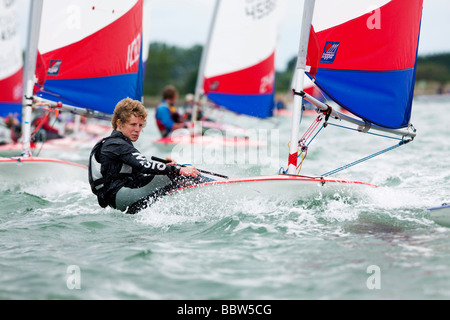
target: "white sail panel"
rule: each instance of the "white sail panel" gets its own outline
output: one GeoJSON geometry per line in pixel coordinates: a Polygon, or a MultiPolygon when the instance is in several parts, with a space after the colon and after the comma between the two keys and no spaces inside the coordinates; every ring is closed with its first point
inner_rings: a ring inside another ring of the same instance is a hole
{"type": "Polygon", "coordinates": [[[391,1],[392,0],[316,0],[315,3],[313,19],[313,25],[316,32],[338,25],[372,11],[391,1]]]}

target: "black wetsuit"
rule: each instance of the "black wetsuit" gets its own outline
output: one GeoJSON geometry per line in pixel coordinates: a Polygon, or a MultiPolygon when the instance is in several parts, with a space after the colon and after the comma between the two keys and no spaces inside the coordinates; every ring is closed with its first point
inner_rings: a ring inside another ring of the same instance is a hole
{"type": "Polygon", "coordinates": [[[89,180],[93,193],[97,195],[99,205],[103,207],[109,206],[119,209],[128,213],[134,213],[145,207],[147,200],[153,199],[168,193],[171,190],[187,184],[192,184],[208,181],[201,178],[196,179],[180,176],[180,166],[167,165],[162,163],[148,160],[134,147],[131,141],[120,132],[114,130],[110,136],[101,140],[94,147],[91,152],[89,164],[89,180]],[[128,196],[117,199],[119,190],[128,196]]]}

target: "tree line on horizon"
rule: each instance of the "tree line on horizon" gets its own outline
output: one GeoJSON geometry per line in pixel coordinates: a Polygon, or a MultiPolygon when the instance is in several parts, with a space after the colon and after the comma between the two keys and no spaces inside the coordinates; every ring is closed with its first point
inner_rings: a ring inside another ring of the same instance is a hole
{"type": "MultiPolygon", "coordinates": [[[[194,93],[195,89],[202,51],[202,45],[195,45],[189,48],[184,48],[159,42],[153,42],[150,46],[144,82],[144,95],[151,96],[159,96],[165,86],[171,84],[175,86],[181,95],[189,93],[194,93]]],[[[416,77],[416,81],[425,81],[436,82],[442,84],[450,83],[450,53],[440,53],[431,55],[419,56],[417,60],[416,77]]],[[[294,56],[287,63],[285,70],[276,70],[276,93],[287,93],[290,89],[291,81],[296,62],[296,56],[294,56]]]]}

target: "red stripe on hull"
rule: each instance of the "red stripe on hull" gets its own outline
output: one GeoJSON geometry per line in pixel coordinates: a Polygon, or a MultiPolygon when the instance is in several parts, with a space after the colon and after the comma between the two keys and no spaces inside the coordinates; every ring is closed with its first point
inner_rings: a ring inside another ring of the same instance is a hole
{"type": "Polygon", "coordinates": [[[269,176],[253,177],[237,179],[233,180],[217,181],[209,182],[201,184],[189,186],[173,190],[171,193],[182,190],[204,186],[209,185],[219,185],[239,183],[264,182],[271,181],[294,181],[326,183],[336,183],[351,184],[364,185],[374,187],[378,186],[367,183],[355,181],[342,180],[328,179],[309,177],[304,176],[288,175],[277,175],[275,176],[269,176]]]}
{"type": "Polygon", "coordinates": [[[71,165],[87,169],[87,166],[80,164],[62,160],[48,158],[28,157],[12,157],[10,158],[0,158],[0,163],[5,162],[48,162],[64,164],[71,165]]]}

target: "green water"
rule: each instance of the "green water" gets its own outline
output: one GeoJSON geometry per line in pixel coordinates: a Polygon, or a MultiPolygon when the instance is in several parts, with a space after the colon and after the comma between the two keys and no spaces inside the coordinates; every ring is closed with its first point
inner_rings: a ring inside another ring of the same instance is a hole
{"type": "MultiPolygon", "coordinates": [[[[334,177],[367,182],[380,186],[357,192],[342,191],[331,194],[318,194],[289,201],[253,197],[242,200],[228,198],[168,197],[136,215],[127,215],[115,210],[100,208],[86,181],[44,180],[31,183],[21,178],[15,183],[0,183],[0,299],[187,299],[268,299],[450,299],[450,229],[431,221],[427,208],[450,201],[450,131],[446,115],[450,108],[450,101],[421,100],[414,103],[412,120],[419,133],[412,143],[339,173],[334,177]]],[[[312,143],[301,174],[318,175],[381,149],[375,143],[379,139],[330,127],[312,143]]],[[[198,167],[236,177],[275,173],[286,163],[290,124],[287,119],[258,120],[236,117],[235,123],[255,128],[276,129],[279,139],[279,163],[207,163],[204,158],[198,167]]],[[[148,125],[137,146],[146,155],[168,156],[172,147],[152,144],[157,135],[150,113],[148,125]]],[[[40,154],[86,163],[89,149],[76,153],[40,154]]],[[[304,118],[302,125],[308,125],[310,120],[304,118]]],[[[388,141],[386,146],[396,144],[388,141]]]]}

